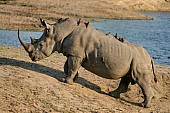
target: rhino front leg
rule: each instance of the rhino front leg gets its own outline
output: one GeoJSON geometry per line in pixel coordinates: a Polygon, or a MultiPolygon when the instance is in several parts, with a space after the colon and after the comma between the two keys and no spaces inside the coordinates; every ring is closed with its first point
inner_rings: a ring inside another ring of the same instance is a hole
{"type": "MultiPolygon", "coordinates": [[[[80,68],[82,60],[81,58],[72,56],[69,56],[68,59],[68,71],[66,71],[67,75],[66,82],[69,84],[73,84],[74,79],[76,79],[78,75],[78,69],[80,68]]],[[[65,67],[67,67],[66,65],[65,67]]]]}
{"type": "MultiPolygon", "coordinates": [[[[67,76],[68,74],[68,59],[67,59],[64,65],[64,72],[67,76]]],[[[75,82],[77,80],[78,76],[78,71],[73,80],[75,82]]]]}

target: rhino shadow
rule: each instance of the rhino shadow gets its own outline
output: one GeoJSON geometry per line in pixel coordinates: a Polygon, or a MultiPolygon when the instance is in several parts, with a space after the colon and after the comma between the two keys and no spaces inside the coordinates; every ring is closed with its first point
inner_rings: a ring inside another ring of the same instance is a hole
{"type": "MultiPolygon", "coordinates": [[[[29,70],[44,74],[45,74],[51,77],[55,78],[59,81],[62,79],[60,78],[66,77],[66,76],[63,71],[56,69],[51,68],[43,65],[29,62],[13,59],[10,58],[0,57],[0,66],[5,65],[7,65],[19,67],[29,70]]],[[[81,77],[80,77],[76,80],[76,84],[77,83],[83,86],[84,87],[88,88],[97,92],[101,94],[103,94],[107,95],[107,93],[103,92],[100,87],[95,84],[92,83],[81,77]]],[[[132,104],[132,105],[141,106],[140,103],[131,102],[122,98],[118,98],[122,101],[132,104]]]]}
{"type": "MultiPolygon", "coordinates": [[[[44,74],[45,74],[52,77],[58,79],[56,80],[61,81],[61,78],[65,78],[66,76],[63,71],[56,69],[51,68],[43,65],[29,62],[13,59],[10,58],[0,57],[0,66],[3,65],[7,65],[19,67],[29,70],[44,74]]],[[[100,87],[95,84],[92,83],[88,81],[81,77],[80,77],[76,80],[76,84],[77,83],[85,87],[95,91],[99,93],[105,93],[101,91],[100,87]]]]}
{"type": "Polygon", "coordinates": [[[57,79],[59,79],[59,77],[64,77],[64,74],[62,74],[62,71],[55,69],[50,68],[39,64],[27,62],[14,59],[8,58],[0,57],[0,65],[8,65],[12,66],[19,67],[29,70],[45,74],[49,76],[53,77],[57,79]]]}
{"type": "Polygon", "coordinates": [[[139,107],[143,107],[141,103],[130,101],[123,98],[119,98],[120,101],[123,101],[132,105],[139,106],[139,107]]]}

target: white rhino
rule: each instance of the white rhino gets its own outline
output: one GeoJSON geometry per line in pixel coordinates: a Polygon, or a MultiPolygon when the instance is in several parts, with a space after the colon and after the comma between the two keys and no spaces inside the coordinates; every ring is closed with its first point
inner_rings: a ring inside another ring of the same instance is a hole
{"type": "Polygon", "coordinates": [[[141,103],[145,107],[150,107],[151,103],[151,100],[154,95],[150,84],[151,82],[151,76],[154,76],[154,80],[156,81],[156,77],[154,71],[154,66],[153,61],[147,52],[143,47],[133,44],[129,42],[121,42],[115,38],[111,35],[107,35],[100,31],[95,29],[88,23],[83,23],[81,20],[77,21],[74,19],[65,18],[67,19],[60,19],[54,24],[47,24],[45,20],[40,19],[42,24],[45,28],[43,34],[39,39],[35,39],[31,38],[31,44],[25,42],[21,40],[18,29],[18,37],[20,42],[28,53],[32,61],[37,61],[49,56],[55,51],[57,51],[67,57],[64,67],[64,71],[67,76],[65,80],[66,83],[71,84],[78,78],[78,71],[81,66],[93,73],[104,78],[111,79],[117,79],[121,78],[119,86],[115,91],[109,93],[109,95],[116,97],[120,97],[120,94],[127,91],[128,85],[137,83],[140,87],[144,95],[144,102],[141,103]]]}

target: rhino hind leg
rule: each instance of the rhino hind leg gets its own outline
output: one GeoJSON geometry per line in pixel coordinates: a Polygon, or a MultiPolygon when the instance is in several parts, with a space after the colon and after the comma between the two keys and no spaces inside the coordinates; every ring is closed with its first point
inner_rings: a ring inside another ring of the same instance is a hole
{"type": "Polygon", "coordinates": [[[150,77],[151,75],[149,73],[147,68],[146,67],[148,66],[138,65],[137,67],[137,61],[135,60],[132,61],[131,70],[131,76],[134,81],[135,82],[139,85],[141,89],[144,96],[144,102],[141,103],[142,106],[146,108],[150,107],[152,98],[154,96],[150,83],[151,83],[151,79],[150,77]]]}
{"type": "Polygon", "coordinates": [[[148,108],[151,106],[151,102],[152,98],[154,95],[154,94],[151,87],[150,82],[150,78],[147,74],[146,76],[140,78],[137,82],[137,83],[140,87],[144,96],[144,100],[141,104],[143,107],[148,108]]]}
{"type": "Polygon", "coordinates": [[[116,98],[120,98],[120,94],[123,93],[127,92],[128,91],[128,87],[130,83],[130,78],[127,76],[125,76],[121,78],[121,80],[117,89],[109,93],[110,96],[112,96],[116,98]]]}

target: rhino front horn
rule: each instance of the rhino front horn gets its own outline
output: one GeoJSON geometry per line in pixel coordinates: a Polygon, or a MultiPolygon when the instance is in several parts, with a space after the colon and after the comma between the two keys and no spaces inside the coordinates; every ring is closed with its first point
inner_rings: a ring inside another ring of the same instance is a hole
{"type": "Polygon", "coordinates": [[[23,41],[22,40],[20,36],[19,29],[18,30],[18,38],[21,44],[27,52],[29,52],[33,51],[33,46],[30,44],[23,41]]]}

